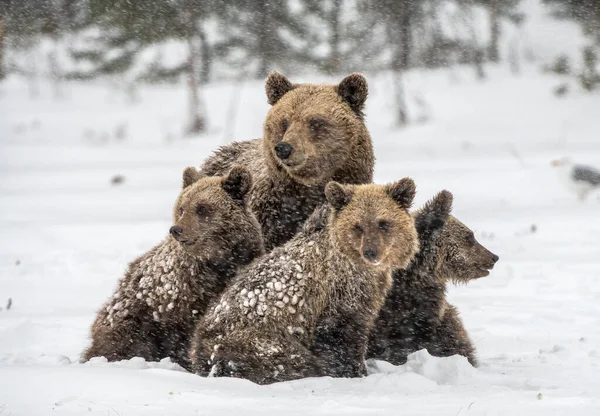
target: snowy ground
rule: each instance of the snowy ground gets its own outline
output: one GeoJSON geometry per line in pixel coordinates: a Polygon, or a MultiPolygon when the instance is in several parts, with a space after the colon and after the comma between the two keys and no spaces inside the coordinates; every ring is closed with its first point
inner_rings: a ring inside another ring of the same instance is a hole
{"type": "Polygon", "coordinates": [[[475,81],[470,68],[454,71],[411,74],[407,82],[427,101],[429,121],[402,130],[394,129],[386,76],[369,77],[371,90],[366,119],[374,140],[377,159],[376,180],[381,183],[411,175],[419,187],[417,206],[443,187],[455,193],[455,215],[475,230],[478,238],[501,258],[489,278],[450,291],[451,301],[458,306],[479,352],[481,367],[475,370],[459,358],[433,359],[422,351],[401,368],[378,362],[368,378],[352,380],[311,379],[263,387],[236,379],[205,379],[179,371],[168,363],[78,363],[95,311],[112,291],[127,263],[162,239],[170,225],[171,207],[178,192],[182,168],[198,164],[230,135],[241,140],[260,136],[267,107],[261,82],[244,84],[240,97],[232,96],[233,84],[213,85],[204,92],[210,115],[210,134],[192,140],[180,137],[185,117],[185,91],[179,87],[141,88],[137,101],[104,86],[65,86],[61,100],[55,100],[49,87],[42,85],[39,97],[31,100],[27,85],[13,79],[0,85],[0,308],[0,415],[131,415],[296,414],[412,414],[435,415],[484,414],[600,414],[600,203],[595,194],[583,204],[562,188],[548,162],[565,154],[600,167],[600,96],[574,91],[564,99],[555,98],[551,89],[562,81],[531,68],[518,78],[496,69],[484,83],[475,81]],[[232,100],[240,105],[235,126],[225,123],[232,100]],[[124,184],[113,186],[109,181],[116,174],[125,176],[124,184]],[[10,296],[13,305],[7,312],[5,305],[10,296]]]}

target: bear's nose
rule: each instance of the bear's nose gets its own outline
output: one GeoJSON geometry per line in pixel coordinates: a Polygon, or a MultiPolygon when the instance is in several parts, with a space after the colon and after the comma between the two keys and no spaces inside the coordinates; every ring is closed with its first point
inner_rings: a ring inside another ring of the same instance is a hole
{"type": "Polygon", "coordinates": [[[371,261],[375,260],[377,256],[377,250],[373,248],[368,248],[363,251],[363,253],[364,257],[368,260],[371,261]]]}
{"type": "Polygon", "coordinates": [[[284,142],[280,142],[282,143],[278,143],[275,147],[275,152],[278,157],[283,160],[288,159],[291,154],[293,151],[293,146],[288,143],[284,142]]]}
{"type": "Polygon", "coordinates": [[[494,264],[499,260],[499,256],[498,256],[494,254],[493,253],[492,258],[494,264]]]}
{"type": "Polygon", "coordinates": [[[183,231],[183,230],[181,227],[177,226],[172,226],[169,231],[172,236],[177,240],[181,235],[183,231]]]}

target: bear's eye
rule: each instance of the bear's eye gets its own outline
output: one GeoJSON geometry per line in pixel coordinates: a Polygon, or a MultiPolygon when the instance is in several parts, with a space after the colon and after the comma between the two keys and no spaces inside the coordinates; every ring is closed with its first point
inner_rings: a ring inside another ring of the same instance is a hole
{"type": "Polygon", "coordinates": [[[473,245],[475,245],[476,241],[474,234],[472,232],[467,235],[467,243],[472,246],[473,245]]]}
{"type": "Polygon", "coordinates": [[[379,229],[385,232],[389,231],[390,226],[388,222],[383,220],[380,220],[378,224],[379,229]]]}
{"type": "Polygon", "coordinates": [[[314,132],[321,130],[322,128],[326,126],[326,124],[325,120],[316,118],[314,118],[309,121],[309,123],[310,129],[314,132]]]}
{"type": "Polygon", "coordinates": [[[197,215],[201,216],[205,216],[207,214],[208,210],[206,206],[201,204],[200,204],[196,207],[196,211],[197,215]]]}
{"type": "Polygon", "coordinates": [[[287,131],[288,127],[288,123],[287,119],[283,119],[281,122],[281,127],[282,133],[285,133],[287,131]]]}
{"type": "Polygon", "coordinates": [[[364,229],[358,224],[357,223],[354,227],[354,231],[358,234],[362,234],[364,231],[364,229]]]}
{"type": "Polygon", "coordinates": [[[179,215],[182,216],[184,211],[183,208],[180,207],[179,210],[179,215]]]}

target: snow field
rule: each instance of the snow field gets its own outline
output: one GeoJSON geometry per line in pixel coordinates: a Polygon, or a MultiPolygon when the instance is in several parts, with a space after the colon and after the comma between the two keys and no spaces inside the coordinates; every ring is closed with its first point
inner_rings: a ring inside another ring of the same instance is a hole
{"type": "MultiPolygon", "coordinates": [[[[432,358],[424,350],[413,355],[405,366],[395,367],[383,362],[370,363],[370,375],[362,379],[309,379],[260,387],[244,380],[202,378],[183,372],[170,362],[146,363],[136,359],[110,364],[97,359],[85,364],[78,364],[96,310],[112,292],[127,263],[160,241],[169,230],[172,205],[179,191],[183,167],[197,165],[230,135],[236,139],[260,137],[267,106],[261,82],[243,83],[235,126],[226,120],[234,84],[213,84],[204,91],[210,122],[209,134],[196,138],[181,138],[186,114],[184,86],[140,87],[138,101],[101,84],[65,86],[64,99],[55,101],[50,87],[43,85],[38,98],[30,99],[27,84],[11,78],[0,87],[0,308],[0,415],[165,415],[290,414],[518,414],[537,415],[560,414],[594,415],[600,413],[600,239],[599,201],[596,194],[583,203],[561,186],[549,162],[565,154],[580,162],[600,166],[600,96],[575,91],[560,100],[551,91],[559,81],[529,66],[521,76],[514,78],[501,69],[489,70],[489,80],[477,83],[470,68],[457,68],[453,77],[446,71],[410,73],[407,82],[411,94],[424,97],[430,121],[400,130],[393,128],[392,102],[386,91],[389,75],[371,76],[366,121],[373,137],[377,159],[376,182],[385,183],[410,174],[417,184],[416,208],[444,187],[455,194],[454,214],[474,230],[478,239],[501,258],[489,277],[450,290],[449,298],[459,309],[478,350],[481,366],[473,370],[462,357],[432,358]],[[118,174],[126,178],[122,185],[110,185],[111,178],[118,174]],[[8,312],[4,307],[9,296],[14,303],[8,312]]],[[[413,114],[424,111],[412,103],[413,114]]]]}

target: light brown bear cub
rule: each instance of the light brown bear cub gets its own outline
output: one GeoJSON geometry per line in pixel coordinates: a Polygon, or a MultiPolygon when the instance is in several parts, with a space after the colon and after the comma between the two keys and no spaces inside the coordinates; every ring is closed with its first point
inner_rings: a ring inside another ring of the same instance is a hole
{"type": "Polygon", "coordinates": [[[477,363],[475,349],[464,327],[455,307],[449,304],[446,299],[446,285],[450,282],[458,282],[465,283],[488,275],[498,258],[476,240],[471,230],[450,214],[452,205],[452,194],[446,191],[442,191],[415,214],[415,223],[420,242],[420,251],[406,269],[394,272],[394,283],[371,335],[368,356],[388,361],[396,365],[404,364],[409,354],[425,347],[431,355],[443,357],[458,354],[466,357],[474,367],[477,363]]]}
{"type": "Polygon", "coordinates": [[[406,178],[390,185],[341,185],[333,181],[327,185],[325,192],[329,204],[317,209],[300,232],[290,241],[253,264],[239,274],[217,302],[198,323],[191,348],[191,361],[198,374],[244,378],[262,384],[313,376],[360,376],[366,373],[364,362],[369,333],[390,288],[392,270],[405,268],[419,248],[413,219],[407,211],[415,194],[414,181],[406,178]],[[340,345],[328,351],[312,351],[316,327],[325,324],[336,329],[341,340],[340,345]],[[340,360],[345,363],[344,372],[331,367],[340,360]]]}
{"type": "Polygon", "coordinates": [[[247,205],[246,198],[251,186],[251,175],[245,168],[234,166],[225,177],[202,177],[194,168],[187,168],[183,175],[183,189],[174,207],[174,225],[170,230],[170,235],[161,243],[131,263],[125,275],[118,284],[115,292],[98,313],[91,330],[92,344],[82,355],[85,360],[98,356],[104,356],[110,361],[129,359],[135,356],[153,361],[169,357],[186,368],[188,343],[196,321],[205,311],[210,301],[222,292],[239,267],[248,263],[264,252],[260,227],[247,205]]]}
{"type": "Polygon", "coordinates": [[[266,80],[266,93],[271,107],[264,124],[264,134],[262,139],[234,143],[220,149],[201,166],[201,170],[208,175],[220,175],[229,170],[232,164],[242,164],[251,171],[255,183],[251,193],[250,204],[262,228],[267,252],[291,239],[316,208],[325,202],[324,187],[331,180],[349,184],[366,184],[372,182],[374,159],[371,139],[364,122],[363,111],[368,92],[367,82],[361,74],[350,74],[337,85],[293,84],[281,74],[273,71],[266,80]]]}

